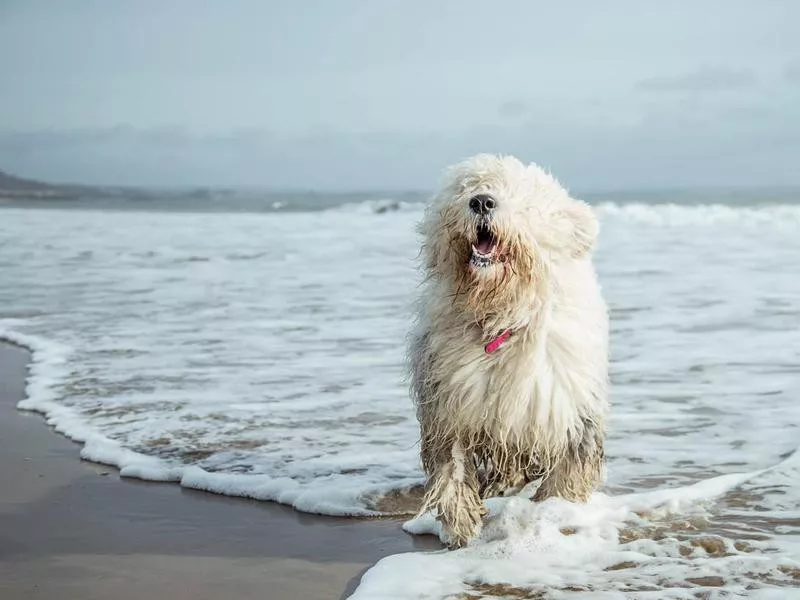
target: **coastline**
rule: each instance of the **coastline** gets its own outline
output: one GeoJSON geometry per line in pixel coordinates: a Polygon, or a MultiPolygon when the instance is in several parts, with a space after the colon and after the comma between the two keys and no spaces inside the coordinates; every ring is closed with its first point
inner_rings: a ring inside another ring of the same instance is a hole
{"type": "Polygon", "coordinates": [[[42,416],[17,410],[16,403],[23,398],[30,351],[6,342],[0,342],[0,525],[0,595],[4,600],[31,599],[92,600],[114,597],[118,600],[169,597],[173,600],[213,600],[233,597],[284,600],[346,598],[356,589],[362,573],[385,555],[439,547],[437,539],[412,537],[401,531],[401,520],[389,519],[372,520],[325,517],[302,513],[274,503],[220,496],[165,483],[152,483],[120,477],[115,469],[77,459],[77,444],[43,427],[42,416]]]}

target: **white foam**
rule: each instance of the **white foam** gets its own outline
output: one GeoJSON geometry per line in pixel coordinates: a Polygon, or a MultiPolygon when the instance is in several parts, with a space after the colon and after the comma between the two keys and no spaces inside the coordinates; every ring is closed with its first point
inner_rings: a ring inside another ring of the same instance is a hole
{"type": "Polygon", "coordinates": [[[32,358],[28,368],[29,373],[26,379],[26,397],[17,404],[19,408],[25,410],[35,410],[45,414],[51,413],[64,419],[75,415],[65,406],[57,401],[59,395],[56,388],[68,379],[70,351],[68,347],[60,343],[37,336],[24,334],[10,329],[10,327],[24,325],[24,319],[0,319],[0,339],[31,350],[32,358]]]}
{"type": "MultiPolygon", "coordinates": [[[[720,476],[689,486],[616,496],[596,493],[587,505],[577,505],[555,498],[538,504],[523,495],[487,501],[489,512],[480,535],[461,550],[403,554],[384,558],[365,574],[351,600],[405,600],[421,598],[453,598],[463,594],[481,595],[491,586],[497,586],[491,597],[502,595],[502,586],[511,587],[508,597],[535,597],[539,593],[550,593],[554,598],[571,597],[570,592],[591,592],[591,598],[696,598],[697,593],[715,594],[720,591],[716,578],[724,582],[724,594],[759,590],[769,597],[767,578],[792,583],[783,570],[796,567],[798,563],[787,555],[752,553],[720,537],[719,556],[709,554],[701,544],[681,543],[674,537],[645,536],[631,541],[621,541],[620,534],[626,529],[633,531],[657,524],[674,524],[677,517],[707,515],[708,502],[763,474],[764,470],[720,476]]],[[[428,512],[404,524],[408,533],[442,535],[439,525],[428,512]]]]}

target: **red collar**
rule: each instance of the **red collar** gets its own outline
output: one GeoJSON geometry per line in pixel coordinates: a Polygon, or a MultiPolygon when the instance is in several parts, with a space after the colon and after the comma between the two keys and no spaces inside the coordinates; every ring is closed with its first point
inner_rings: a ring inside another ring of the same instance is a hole
{"type": "Polygon", "coordinates": [[[505,329],[488,343],[486,344],[485,348],[485,352],[488,354],[494,353],[496,351],[508,340],[512,333],[512,329],[505,329]]]}

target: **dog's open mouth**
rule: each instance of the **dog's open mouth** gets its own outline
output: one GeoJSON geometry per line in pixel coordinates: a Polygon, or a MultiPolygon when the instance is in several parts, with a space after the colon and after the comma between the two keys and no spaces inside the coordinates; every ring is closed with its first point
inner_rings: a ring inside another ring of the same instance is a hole
{"type": "Polygon", "coordinates": [[[485,267],[491,265],[496,259],[497,240],[489,227],[486,224],[482,223],[477,226],[477,232],[476,240],[472,245],[472,253],[470,259],[470,264],[475,267],[485,267]]]}

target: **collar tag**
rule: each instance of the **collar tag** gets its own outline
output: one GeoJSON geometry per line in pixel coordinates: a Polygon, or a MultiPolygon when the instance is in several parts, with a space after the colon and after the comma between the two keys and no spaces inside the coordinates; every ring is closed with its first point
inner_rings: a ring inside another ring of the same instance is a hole
{"type": "Polygon", "coordinates": [[[505,329],[496,337],[489,342],[485,347],[485,352],[488,354],[494,353],[496,351],[508,340],[511,335],[511,329],[505,329]]]}

